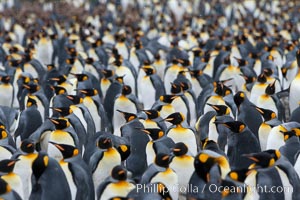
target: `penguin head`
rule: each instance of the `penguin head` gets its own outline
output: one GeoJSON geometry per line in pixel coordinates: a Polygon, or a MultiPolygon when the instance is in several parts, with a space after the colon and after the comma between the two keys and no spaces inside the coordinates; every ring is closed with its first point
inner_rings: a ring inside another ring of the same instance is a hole
{"type": "Polygon", "coordinates": [[[265,74],[263,73],[262,73],[257,77],[257,81],[260,83],[266,83],[267,82],[267,78],[265,74]]]}
{"type": "Polygon", "coordinates": [[[0,140],[5,139],[8,137],[8,133],[7,132],[4,128],[0,128],[0,140]]]}
{"type": "Polygon", "coordinates": [[[147,116],[149,120],[150,119],[155,119],[159,117],[160,115],[159,111],[155,110],[143,110],[147,116]]]}
{"type": "Polygon", "coordinates": [[[69,115],[74,112],[72,110],[70,107],[51,107],[49,108],[57,112],[62,116],[64,117],[69,115]]]}
{"type": "Polygon", "coordinates": [[[182,89],[182,91],[188,91],[190,89],[190,85],[186,82],[181,82],[180,85],[182,89]]]}
{"type": "Polygon", "coordinates": [[[122,64],[122,60],[120,59],[114,59],[116,60],[112,63],[117,67],[120,67],[122,64]]]}
{"type": "Polygon", "coordinates": [[[248,61],[247,60],[235,57],[233,57],[237,60],[239,67],[242,67],[248,65],[248,61]]]}
{"type": "Polygon", "coordinates": [[[286,141],[290,138],[295,136],[296,138],[297,134],[296,136],[296,131],[295,130],[292,130],[288,131],[281,131],[279,132],[283,133],[284,137],[284,141],[286,141]]]}
{"type": "Polygon", "coordinates": [[[182,92],[182,88],[180,84],[172,83],[171,84],[171,93],[174,94],[178,94],[182,92]]]}
{"type": "Polygon", "coordinates": [[[67,95],[66,97],[70,100],[71,100],[72,103],[76,105],[79,104],[83,103],[83,98],[77,95],[67,95]]]}
{"type": "Polygon", "coordinates": [[[64,83],[67,79],[67,76],[65,75],[61,75],[57,77],[50,78],[50,80],[55,81],[59,84],[60,84],[64,83]]]}
{"type": "Polygon", "coordinates": [[[253,161],[255,162],[248,167],[250,169],[261,168],[265,168],[273,166],[277,160],[281,157],[279,150],[275,150],[271,149],[273,150],[268,150],[257,153],[246,154],[242,155],[248,158],[253,161]]]}
{"type": "Polygon", "coordinates": [[[21,151],[28,154],[33,153],[34,153],[35,149],[35,144],[33,140],[28,139],[24,139],[21,143],[20,147],[21,151]]]}
{"type": "MultiPolygon", "coordinates": [[[[200,57],[202,52],[201,48],[197,47],[195,48],[192,49],[192,50],[194,57],[200,57]]],[[[204,62],[204,61],[203,60],[203,62],[204,62]]]]}
{"type": "Polygon", "coordinates": [[[234,101],[238,108],[241,104],[242,104],[246,97],[245,93],[241,91],[237,92],[234,96],[234,101]]]}
{"type": "Polygon", "coordinates": [[[247,169],[240,169],[236,170],[233,170],[228,173],[227,176],[228,177],[233,180],[236,181],[240,182],[244,182],[244,181],[246,178],[248,174],[249,170],[247,169]]]}
{"type": "Polygon", "coordinates": [[[82,82],[88,80],[89,78],[87,74],[76,74],[70,73],[74,76],[75,76],[78,81],[78,82],[82,82]]]}
{"type": "Polygon", "coordinates": [[[92,65],[94,63],[94,59],[90,57],[89,57],[85,59],[85,63],[88,64],[92,65]]]}
{"type": "Polygon", "coordinates": [[[195,78],[202,75],[203,73],[203,71],[201,70],[190,70],[190,73],[191,77],[195,78]]]}
{"type": "Polygon", "coordinates": [[[185,155],[188,151],[188,149],[187,145],[182,142],[179,142],[178,144],[177,142],[172,150],[173,154],[176,156],[181,156],[185,155]]]}
{"type": "Polygon", "coordinates": [[[241,74],[239,75],[242,76],[244,79],[246,83],[246,84],[250,84],[255,82],[256,81],[256,77],[252,76],[248,76],[241,74]]]}
{"type": "Polygon", "coordinates": [[[243,132],[246,127],[246,126],[243,122],[239,121],[235,121],[221,122],[216,122],[218,121],[214,122],[217,124],[221,124],[228,128],[233,132],[235,133],[239,133],[243,132]]]}
{"type": "Polygon", "coordinates": [[[23,87],[28,90],[29,93],[34,93],[40,90],[40,86],[38,84],[34,83],[31,83],[27,84],[23,84],[23,87]]]}
{"type": "Polygon", "coordinates": [[[121,181],[125,181],[127,178],[127,172],[126,168],[122,167],[124,166],[118,165],[114,167],[111,172],[111,177],[116,180],[121,181]]]}
{"type": "Polygon", "coordinates": [[[109,78],[113,76],[114,75],[114,71],[112,70],[107,69],[103,69],[102,71],[101,69],[101,72],[104,76],[105,78],[109,78]]]}
{"type": "Polygon", "coordinates": [[[33,174],[38,181],[39,179],[44,172],[48,166],[49,162],[49,158],[47,154],[45,153],[40,152],[34,161],[33,160],[32,166],[32,170],[33,174]]]}
{"type": "Polygon", "coordinates": [[[127,123],[137,118],[136,114],[122,111],[120,110],[116,110],[121,113],[125,119],[127,123]]]}
{"type": "Polygon", "coordinates": [[[118,146],[117,149],[121,157],[121,161],[125,161],[129,156],[131,154],[131,150],[129,145],[123,144],[122,144],[118,146]]]}
{"type": "Polygon", "coordinates": [[[213,105],[209,103],[205,103],[210,106],[216,111],[218,116],[227,115],[231,114],[230,113],[230,110],[228,106],[224,105],[213,105]]]}
{"type": "Polygon", "coordinates": [[[199,177],[203,179],[205,182],[209,182],[210,180],[210,173],[209,173],[211,169],[214,165],[218,165],[219,167],[224,166],[229,167],[229,166],[228,162],[224,156],[214,157],[205,152],[200,152],[195,158],[194,163],[195,171],[199,177]]]}
{"type": "Polygon", "coordinates": [[[66,118],[49,118],[49,119],[54,125],[57,130],[62,130],[69,127],[70,125],[70,123],[68,119],[66,118]]]}
{"type": "Polygon", "coordinates": [[[0,178],[0,195],[3,195],[8,193],[12,191],[11,187],[4,179],[0,178]]]}
{"type": "Polygon", "coordinates": [[[172,101],[178,96],[174,95],[167,95],[169,94],[160,96],[160,98],[159,98],[161,102],[168,103],[168,104],[172,103],[172,101]]]}
{"type": "Polygon", "coordinates": [[[112,147],[113,145],[111,138],[107,137],[99,137],[98,142],[97,140],[97,144],[98,148],[103,149],[108,149],[112,147]]]}
{"type": "Polygon", "coordinates": [[[265,90],[265,93],[269,95],[273,95],[275,92],[275,85],[276,79],[275,81],[267,86],[265,90]]]}
{"type": "Polygon", "coordinates": [[[149,135],[152,139],[153,140],[157,140],[165,135],[165,134],[161,129],[157,128],[150,128],[142,130],[144,132],[149,135]]]}
{"type": "Polygon", "coordinates": [[[185,120],[185,116],[181,113],[180,112],[176,112],[171,114],[166,118],[164,120],[173,124],[174,125],[179,125],[185,120]]]}
{"type": "Polygon", "coordinates": [[[170,159],[171,158],[169,154],[163,153],[158,153],[155,158],[155,164],[160,167],[167,168],[169,167],[170,159]]]}
{"type": "Polygon", "coordinates": [[[37,104],[36,100],[32,98],[29,96],[28,97],[26,105],[27,108],[34,106],[38,105],[37,104]]]}
{"type": "Polygon", "coordinates": [[[132,90],[130,86],[128,85],[124,85],[122,88],[122,95],[126,96],[127,95],[131,94],[132,90]]]}
{"type": "Polygon", "coordinates": [[[65,94],[67,93],[66,89],[64,87],[60,86],[50,86],[53,91],[54,91],[56,95],[65,94]]]}
{"type": "Polygon", "coordinates": [[[92,88],[90,89],[82,89],[78,90],[79,92],[80,93],[85,95],[86,96],[90,96],[91,97],[97,95],[98,93],[97,89],[92,88]]]}
{"type": "Polygon", "coordinates": [[[123,84],[124,82],[124,77],[125,75],[121,76],[116,76],[115,79],[118,83],[123,84]]]}
{"type": "Polygon", "coordinates": [[[151,76],[151,75],[155,74],[155,69],[153,67],[147,66],[146,66],[142,67],[142,68],[146,74],[147,76],[151,76]]]}
{"type": "Polygon", "coordinates": [[[59,144],[49,141],[49,143],[53,144],[62,154],[64,159],[67,159],[78,155],[79,151],[76,147],[70,145],[64,144],[59,144]]]}
{"type": "Polygon", "coordinates": [[[19,159],[3,159],[5,160],[1,160],[0,163],[0,172],[5,173],[9,173],[13,171],[15,164],[19,159]]]}
{"type": "Polygon", "coordinates": [[[264,121],[268,121],[276,118],[277,117],[275,112],[271,111],[273,110],[265,109],[260,107],[254,106],[257,111],[261,114],[264,119],[264,121]]]}
{"type": "Polygon", "coordinates": [[[10,76],[0,76],[0,81],[4,83],[4,84],[8,84],[10,82],[11,78],[10,76]]]}
{"type": "Polygon", "coordinates": [[[274,72],[271,68],[267,68],[263,69],[263,73],[267,76],[265,77],[270,77],[274,72]]]}

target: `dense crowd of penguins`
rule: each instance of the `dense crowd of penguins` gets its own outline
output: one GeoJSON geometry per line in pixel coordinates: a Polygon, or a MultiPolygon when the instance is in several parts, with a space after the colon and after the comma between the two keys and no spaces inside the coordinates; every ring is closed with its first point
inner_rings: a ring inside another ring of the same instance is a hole
{"type": "Polygon", "coordinates": [[[300,81],[299,6],[296,1],[247,1],[237,2],[173,0],[71,1],[46,3],[42,4],[10,0],[0,2],[0,187],[0,199],[11,200],[25,199],[36,200],[126,200],[170,200],[185,199],[234,200],[245,199],[300,200],[300,195],[300,107],[300,81]]]}

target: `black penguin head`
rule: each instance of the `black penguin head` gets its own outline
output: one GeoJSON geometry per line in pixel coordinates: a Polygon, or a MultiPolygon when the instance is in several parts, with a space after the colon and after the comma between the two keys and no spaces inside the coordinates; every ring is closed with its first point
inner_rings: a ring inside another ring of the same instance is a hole
{"type": "Polygon", "coordinates": [[[178,94],[182,92],[182,89],[180,85],[181,84],[171,83],[171,93],[174,94],[178,94]]]}
{"type": "Polygon", "coordinates": [[[120,110],[116,110],[122,114],[126,121],[127,122],[129,122],[137,118],[136,114],[122,111],[120,110]]]}
{"type": "Polygon", "coordinates": [[[0,195],[3,195],[12,191],[11,187],[10,186],[4,179],[0,178],[0,195]]]}
{"type": "Polygon", "coordinates": [[[158,153],[155,158],[155,164],[159,166],[160,167],[168,168],[169,167],[170,159],[170,155],[163,153],[158,153]]]}
{"type": "Polygon", "coordinates": [[[238,170],[233,170],[228,173],[227,176],[231,179],[235,181],[241,182],[243,183],[247,176],[249,171],[248,169],[240,169],[238,170]]]}
{"type": "Polygon", "coordinates": [[[215,84],[214,91],[217,95],[222,96],[224,96],[224,84],[220,82],[216,83],[215,84]]]}
{"type": "Polygon", "coordinates": [[[265,68],[263,71],[263,73],[267,76],[265,77],[269,77],[274,73],[272,69],[270,68],[265,68]]]}
{"type": "Polygon", "coordinates": [[[88,80],[89,78],[87,74],[76,74],[70,73],[75,76],[78,81],[78,82],[82,82],[88,80]]]}
{"type": "Polygon", "coordinates": [[[249,169],[260,168],[265,168],[273,166],[277,160],[281,157],[279,150],[268,150],[266,151],[265,151],[257,153],[248,154],[242,155],[244,156],[250,159],[251,160],[255,162],[248,167],[249,169]]]}
{"type": "Polygon", "coordinates": [[[49,162],[49,158],[47,154],[45,153],[41,153],[41,151],[33,162],[32,165],[32,170],[34,177],[35,175],[36,180],[38,180],[44,172],[48,166],[49,162]]]}
{"type": "Polygon", "coordinates": [[[255,109],[261,114],[264,119],[264,121],[268,121],[276,118],[277,117],[275,112],[271,111],[273,110],[266,109],[259,107],[255,106],[255,109]]]}
{"type": "Polygon", "coordinates": [[[128,85],[124,85],[122,89],[122,95],[126,96],[127,95],[131,94],[132,90],[130,86],[128,85]]]}
{"type": "Polygon", "coordinates": [[[173,124],[174,125],[179,125],[183,122],[185,118],[183,114],[179,112],[176,112],[171,114],[166,118],[164,120],[169,122],[173,124]]]}
{"type": "Polygon", "coordinates": [[[85,59],[85,63],[88,64],[92,65],[94,63],[94,59],[90,57],[89,57],[85,59]]]}
{"type": "Polygon", "coordinates": [[[149,135],[152,139],[152,140],[156,140],[164,136],[165,134],[161,129],[157,128],[150,128],[142,130],[144,132],[149,135]]]}
{"type": "Polygon", "coordinates": [[[104,76],[105,78],[109,78],[113,76],[114,75],[114,71],[112,70],[107,69],[103,69],[102,71],[101,69],[101,72],[104,76]]]}
{"type": "Polygon", "coordinates": [[[155,110],[143,110],[146,114],[149,120],[150,119],[155,119],[159,117],[160,115],[159,111],[155,110]]]}
{"type": "Polygon", "coordinates": [[[78,155],[79,152],[77,148],[73,146],[65,144],[58,144],[50,141],[49,143],[53,144],[62,154],[64,159],[67,159],[78,155]]]}
{"type": "Polygon", "coordinates": [[[206,104],[210,106],[217,112],[218,117],[219,116],[225,115],[229,115],[230,114],[230,110],[228,106],[224,105],[213,105],[209,103],[206,104]]]}
{"type": "Polygon", "coordinates": [[[186,82],[181,82],[180,85],[183,91],[188,91],[190,89],[190,85],[186,82]]]}
{"type": "Polygon", "coordinates": [[[127,171],[123,166],[119,165],[118,165],[114,167],[111,172],[111,177],[116,180],[121,181],[123,181],[127,179],[127,171]]]}
{"type": "Polygon", "coordinates": [[[147,76],[151,76],[151,75],[155,74],[155,69],[152,67],[142,67],[142,68],[146,74],[147,76]]]}
{"type": "Polygon", "coordinates": [[[27,154],[32,153],[34,153],[35,149],[35,144],[33,140],[28,139],[24,139],[21,143],[20,147],[21,151],[27,153],[27,154]]]}
{"type": "Polygon", "coordinates": [[[174,95],[162,95],[164,96],[160,96],[160,98],[159,98],[161,102],[168,103],[168,104],[172,103],[172,101],[178,96],[174,95]]]}
{"type": "Polygon", "coordinates": [[[69,127],[70,125],[70,123],[68,119],[66,118],[49,118],[49,119],[54,125],[57,130],[62,130],[69,127]]]}
{"type": "Polygon", "coordinates": [[[0,140],[3,139],[7,138],[8,137],[8,133],[7,132],[4,128],[0,128],[0,140]]]}
{"type": "Polygon", "coordinates": [[[84,94],[86,96],[90,96],[90,97],[94,96],[98,94],[98,91],[96,89],[92,88],[90,89],[82,89],[78,90],[80,94],[81,93],[84,94]]]}
{"type": "Polygon", "coordinates": [[[29,93],[33,93],[39,91],[40,90],[40,86],[38,84],[34,83],[30,83],[28,84],[23,84],[23,87],[27,89],[29,93]]]}
{"type": "Polygon", "coordinates": [[[52,78],[50,78],[50,80],[55,81],[59,84],[60,84],[64,83],[67,79],[67,76],[65,75],[60,75],[60,76],[52,78]]]}
{"type": "Polygon", "coordinates": [[[124,77],[125,75],[121,76],[116,76],[115,79],[118,83],[123,84],[124,82],[124,77]]]}
{"type": "Polygon", "coordinates": [[[121,161],[125,161],[129,156],[131,154],[131,150],[130,146],[125,144],[122,144],[118,146],[117,149],[121,157],[121,161]]]}
{"type": "Polygon", "coordinates": [[[248,76],[241,74],[239,75],[242,76],[244,79],[246,83],[246,84],[250,84],[255,82],[256,81],[256,77],[252,76],[248,76]]]}
{"type": "Polygon", "coordinates": [[[267,86],[265,90],[265,93],[269,95],[273,95],[275,92],[275,85],[276,79],[275,81],[267,86]]]}
{"type": "Polygon", "coordinates": [[[209,182],[210,180],[210,172],[211,168],[215,165],[224,166],[229,164],[224,156],[217,157],[213,157],[205,152],[201,152],[195,157],[194,164],[196,174],[200,177],[200,178],[206,182],[209,182]]]}
{"type": "Polygon", "coordinates": [[[0,76],[0,81],[6,84],[8,84],[10,82],[11,78],[10,76],[0,76]]]}
{"type": "Polygon", "coordinates": [[[70,115],[72,113],[73,113],[72,109],[69,107],[54,107],[56,108],[51,107],[49,108],[57,112],[63,117],[70,115]]]}
{"type": "Polygon", "coordinates": [[[122,60],[120,59],[116,59],[113,63],[115,66],[120,67],[122,64],[122,60]]]}
{"type": "Polygon", "coordinates": [[[68,95],[66,96],[70,101],[71,99],[72,103],[76,105],[79,104],[83,103],[83,98],[77,95],[68,95]]]}
{"type": "Polygon", "coordinates": [[[50,86],[53,91],[54,91],[56,95],[65,94],[67,93],[66,89],[64,87],[60,86],[50,86]]]}
{"type": "Polygon", "coordinates": [[[27,101],[26,106],[28,108],[34,106],[38,105],[37,104],[36,100],[32,98],[29,96],[27,101]]]}
{"type": "Polygon", "coordinates": [[[19,159],[3,159],[5,160],[1,160],[0,163],[0,172],[5,173],[9,173],[13,171],[15,164],[19,159]]]}
{"type": "Polygon", "coordinates": [[[296,138],[297,134],[296,136],[296,131],[294,130],[290,130],[292,131],[281,131],[279,132],[283,133],[284,137],[284,141],[286,141],[290,138],[295,136],[296,138]]]}
{"type": "Polygon", "coordinates": [[[241,91],[237,92],[234,96],[234,101],[238,108],[241,104],[242,104],[246,97],[245,93],[241,91]]]}
{"type": "Polygon", "coordinates": [[[257,79],[258,82],[261,83],[266,83],[267,81],[266,75],[263,73],[259,75],[257,79]]]}
{"type": "Polygon", "coordinates": [[[239,67],[242,67],[248,65],[248,61],[244,59],[239,59],[241,58],[233,57],[237,60],[239,67]]]}
{"type": "Polygon", "coordinates": [[[112,140],[110,138],[106,137],[99,137],[98,142],[97,140],[97,144],[98,148],[103,149],[108,149],[112,147],[113,145],[112,140]]]}
{"type": "Polygon", "coordinates": [[[178,142],[180,143],[176,143],[172,151],[174,152],[172,153],[176,156],[181,156],[185,155],[188,151],[188,149],[187,145],[182,142],[178,142]]]}
{"type": "MultiPolygon", "coordinates": [[[[233,132],[235,133],[239,133],[243,132],[243,131],[246,127],[246,126],[243,122],[237,121],[231,121],[227,122],[223,122],[219,123],[221,124],[228,128],[233,132]]],[[[220,122],[214,122],[217,124],[220,122]]]]}

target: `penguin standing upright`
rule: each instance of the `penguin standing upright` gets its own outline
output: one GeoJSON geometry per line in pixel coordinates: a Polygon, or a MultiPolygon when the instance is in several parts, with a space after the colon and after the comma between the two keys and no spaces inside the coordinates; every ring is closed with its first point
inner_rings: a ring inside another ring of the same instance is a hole
{"type": "Polygon", "coordinates": [[[297,62],[298,66],[298,70],[297,74],[291,83],[289,90],[289,104],[291,114],[299,105],[300,97],[300,95],[299,97],[300,91],[299,87],[300,81],[300,51],[299,49],[296,53],[297,62]]]}
{"type": "MultiPolygon", "coordinates": [[[[230,121],[228,122],[222,122],[220,123],[231,130],[230,136],[229,134],[228,139],[228,148],[227,155],[229,159],[230,165],[232,169],[242,168],[246,168],[250,165],[250,161],[246,158],[241,155],[246,154],[260,152],[261,150],[259,142],[257,138],[251,130],[243,123],[239,121],[230,121]],[[249,144],[250,142],[251,146],[245,144],[249,144]]],[[[214,122],[217,123],[219,122],[214,122]]]]}
{"type": "Polygon", "coordinates": [[[166,133],[168,137],[172,139],[175,143],[182,142],[188,146],[189,147],[189,151],[192,155],[196,155],[198,151],[198,147],[194,130],[190,127],[186,127],[183,122],[184,122],[185,118],[183,114],[178,112],[175,112],[164,119],[174,125],[170,127],[169,128],[166,133]]]}
{"type": "Polygon", "coordinates": [[[0,80],[2,83],[0,85],[0,94],[1,96],[0,105],[5,106],[12,107],[12,105],[14,98],[14,89],[11,83],[10,82],[10,76],[0,76],[0,80]]]}
{"type": "Polygon", "coordinates": [[[164,184],[168,190],[170,195],[172,199],[178,199],[179,194],[179,190],[177,189],[178,185],[178,177],[177,173],[172,170],[169,165],[170,163],[170,155],[163,153],[158,153],[155,158],[155,164],[149,166],[147,170],[145,172],[142,177],[141,183],[143,184],[160,182],[164,184]]]}
{"type": "Polygon", "coordinates": [[[86,171],[87,166],[83,168],[82,164],[86,164],[83,162],[78,162],[73,158],[78,157],[78,153],[79,153],[78,149],[73,146],[64,144],[58,144],[51,142],[62,154],[63,155],[63,159],[59,161],[59,163],[66,177],[71,192],[72,200],[79,199],[94,199],[94,188],[92,183],[91,174],[89,171],[86,171]]]}
{"type": "Polygon", "coordinates": [[[89,166],[92,172],[92,176],[94,184],[95,192],[96,192],[98,187],[109,175],[112,169],[116,166],[121,164],[121,157],[119,153],[113,146],[112,140],[110,138],[106,137],[99,137],[97,141],[98,151],[94,152],[90,159],[89,164],[89,166]]]}
{"type": "Polygon", "coordinates": [[[146,74],[141,80],[142,81],[138,83],[138,97],[141,97],[140,102],[143,103],[144,109],[150,109],[153,105],[159,98],[161,96],[165,94],[165,91],[162,80],[160,78],[155,72],[153,68],[149,68],[143,67],[142,69],[144,70],[146,74]]]}
{"type": "MultiPolygon", "coordinates": [[[[175,144],[174,148],[172,150],[174,155],[175,156],[171,158],[170,164],[170,168],[171,168],[175,171],[178,176],[179,189],[180,188],[187,188],[189,183],[189,181],[193,173],[194,169],[194,157],[187,155],[188,150],[188,146],[181,142],[175,144]]],[[[179,192],[183,194],[182,195],[186,194],[184,193],[186,192],[179,192]]]]}
{"type": "Polygon", "coordinates": [[[97,189],[97,199],[101,200],[112,199],[115,197],[126,197],[130,191],[135,189],[136,187],[132,180],[127,179],[127,171],[123,166],[119,165],[116,165],[111,171],[111,178],[113,179],[109,179],[100,184],[98,188],[97,189]]]}
{"type": "Polygon", "coordinates": [[[53,53],[54,51],[52,41],[48,36],[45,30],[43,30],[40,38],[37,44],[36,51],[37,49],[37,58],[41,63],[46,65],[48,64],[52,64],[53,53]]]}
{"type": "Polygon", "coordinates": [[[112,123],[113,121],[113,126],[114,134],[120,136],[120,127],[125,123],[124,119],[122,115],[118,110],[122,111],[136,114],[138,112],[137,101],[137,97],[130,93],[133,91],[131,90],[130,86],[126,85],[124,85],[122,89],[122,90],[121,94],[116,97],[114,101],[113,112],[113,118],[112,123]]]}
{"type": "Polygon", "coordinates": [[[100,85],[103,101],[106,97],[106,94],[108,89],[112,83],[113,79],[112,81],[113,74],[114,76],[114,71],[112,70],[104,69],[101,71],[104,76],[103,76],[100,81],[100,85]]]}
{"type": "Polygon", "coordinates": [[[71,200],[71,193],[68,184],[67,180],[62,169],[57,161],[47,156],[47,154],[40,152],[34,160],[32,164],[32,174],[33,172],[32,181],[32,190],[29,199],[31,200],[40,199],[51,200],[49,199],[67,200],[71,200]]]}
{"type": "Polygon", "coordinates": [[[13,172],[15,165],[15,163],[19,160],[17,159],[6,159],[0,161],[0,168],[1,178],[6,181],[17,194],[22,198],[24,198],[24,194],[23,185],[22,181],[19,175],[14,172],[13,172]]]}

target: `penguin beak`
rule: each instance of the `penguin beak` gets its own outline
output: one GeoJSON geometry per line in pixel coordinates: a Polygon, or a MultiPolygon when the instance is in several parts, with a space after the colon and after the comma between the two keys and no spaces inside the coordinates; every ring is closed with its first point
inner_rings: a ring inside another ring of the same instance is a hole
{"type": "Polygon", "coordinates": [[[58,81],[61,79],[57,78],[52,78],[49,80],[58,81]]]}
{"type": "Polygon", "coordinates": [[[31,87],[25,84],[23,84],[23,87],[27,89],[31,89],[29,88],[31,87]]]}
{"type": "Polygon", "coordinates": [[[54,124],[59,124],[59,122],[58,121],[51,118],[47,118],[54,124]]]}
{"type": "Polygon", "coordinates": [[[169,122],[175,119],[173,118],[166,118],[161,121],[165,121],[169,122]]]}
{"type": "Polygon", "coordinates": [[[220,109],[216,106],[209,103],[205,103],[210,106],[217,111],[220,109]]]}
{"type": "Polygon", "coordinates": [[[249,159],[254,161],[255,162],[259,162],[259,160],[257,158],[250,154],[244,154],[241,156],[247,157],[249,159]]]}
{"type": "Polygon", "coordinates": [[[18,161],[21,159],[15,159],[13,160],[6,165],[9,167],[13,165],[18,161]]]}
{"type": "Polygon", "coordinates": [[[264,114],[263,110],[262,110],[259,108],[255,106],[254,106],[257,111],[262,114],[264,114]]]}

